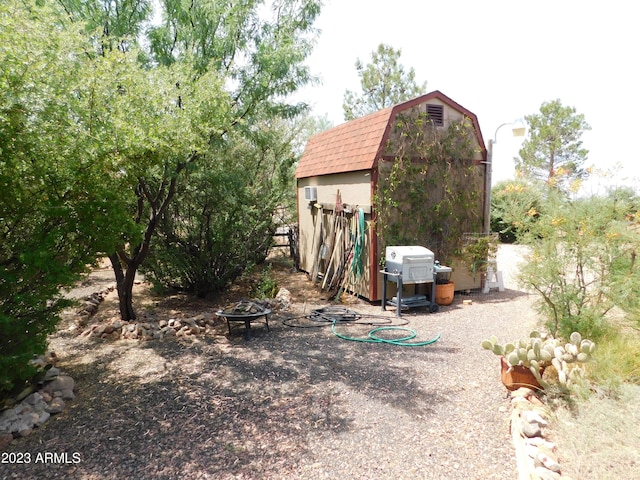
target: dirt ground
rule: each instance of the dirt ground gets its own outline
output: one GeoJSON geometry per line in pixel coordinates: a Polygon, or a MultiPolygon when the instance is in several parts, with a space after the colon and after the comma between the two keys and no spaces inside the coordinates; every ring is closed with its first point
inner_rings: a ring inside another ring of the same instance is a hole
{"type": "MultiPolygon", "coordinates": [[[[272,275],[291,292],[293,308],[270,317],[270,330],[256,324],[252,340],[246,340],[242,328],[228,332],[226,323],[217,322],[202,335],[154,341],[106,340],[79,335],[73,312],[69,312],[49,343],[59,357],[59,367],[76,379],[77,398],[28,437],[17,439],[9,446],[8,453],[60,452],[80,456],[79,464],[0,464],[0,478],[143,479],[312,479],[325,478],[418,479],[427,478],[498,479],[516,477],[516,466],[507,426],[507,402],[494,358],[479,348],[480,341],[498,328],[515,336],[529,330],[530,317],[522,324],[508,322],[510,309],[523,310],[528,298],[515,290],[488,298],[484,307],[478,301],[475,314],[458,302],[436,314],[420,311],[408,313],[398,320],[394,311],[381,312],[380,307],[359,300],[345,306],[357,310],[363,321],[341,324],[339,333],[363,339],[374,326],[412,328],[420,341],[442,337],[428,347],[408,347],[337,339],[326,321],[322,326],[305,320],[304,314],[330,303],[325,293],[314,290],[303,273],[295,272],[285,263],[276,261],[272,275]],[[461,381],[467,360],[478,365],[471,381],[461,381]],[[492,377],[490,382],[478,382],[477,377],[492,377]],[[492,309],[487,322],[478,320],[492,309]]],[[[211,318],[218,308],[246,295],[254,279],[250,278],[216,299],[198,299],[182,294],[155,296],[143,282],[134,287],[139,320],[151,323],[200,315],[211,318]]],[[[79,295],[108,287],[109,269],[104,266],[72,293],[79,295]]],[[[117,319],[116,294],[109,293],[88,325],[117,319]]]]}
{"type": "MultiPolygon", "coordinates": [[[[516,249],[499,252],[498,262],[505,266],[505,292],[470,297],[474,305],[464,306],[460,298],[437,314],[407,314],[404,323],[387,310],[381,323],[412,327],[421,341],[441,332],[442,338],[428,348],[390,348],[384,345],[338,341],[329,329],[308,324],[304,315],[331,302],[329,296],[311,285],[305,274],[294,270],[287,258],[273,258],[272,276],[292,293],[293,308],[270,319],[271,332],[257,324],[253,339],[247,342],[241,329],[230,334],[222,320],[210,327],[206,334],[164,341],[108,341],[80,336],[75,310],[69,310],[50,344],[60,360],[59,367],[73,376],[78,386],[77,398],[32,435],[12,442],[8,452],[55,452],[81,455],[79,464],[0,465],[0,478],[75,478],[85,480],[132,478],[141,479],[315,479],[319,478],[424,479],[504,479],[517,477],[508,427],[508,404],[494,357],[479,348],[480,341],[495,332],[506,339],[526,334],[539,321],[531,306],[532,298],[519,290],[514,277],[516,249]],[[461,367],[468,363],[476,365],[470,379],[461,367]]],[[[627,435],[612,436],[601,424],[623,427],[625,420],[638,419],[633,403],[639,396],[626,396],[619,400],[599,400],[597,409],[582,409],[580,418],[559,413],[552,433],[559,446],[559,455],[573,479],[640,478],[640,440],[637,429],[626,427],[627,435]]],[[[182,294],[156,296],[144,281],[135,286],[135,304],[141,320],[152,322],[203,315],[212,318],[218,309],[249,294],[258,272],[219,296],[205,300],[182,294]]],[[[114,281],[107,262],[69,294],[77,298],[108,288],[114,281]]],[[[110,322],[117,317],[117,294],[110,292],[89,324],[110,322]]],[[[346,307],[368,315],[382,315],[380,307],[348,296],[346,307]]],[[[347,335],[366,336],[372,325],[352,325],[347,335]]]]}

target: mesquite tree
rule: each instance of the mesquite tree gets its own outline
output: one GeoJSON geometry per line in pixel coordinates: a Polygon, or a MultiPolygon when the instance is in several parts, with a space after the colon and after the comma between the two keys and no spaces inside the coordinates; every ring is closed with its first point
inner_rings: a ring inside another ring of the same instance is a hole
{"type": "Polygon", "coordinates": [[[265,259],[272,244],[278,220],[274,212],[287,201],[292,192],[294,155],[292,149],[293,134],[288,122],[259,123],[251,130],[230,132],[219,149],[211,149],[208,155],[199,162],[199,168],[189,176],[189,182],[181,185],[172,204],[161,220],[149,259],[143,267],[144,276],[162,289],[167,287],[193,292],[201,296],[223,289],[240,274],[265,259]]]}
{"type": "Polygon", "coordinates": [[[100,143],[110,145],[109,153],[119,170],[114,174],[114,186],[130,205],[132,223],[109,253],[116,276],[122,318],[128,321],[136,317],[132,301],[132,287],[138,268],[146,258],[157,226],[175,195],[177,187],[197,168],[197,163],[211,153],[210,149],[223,143],[232,130],[252,123],[252,117],[257,110],[273,117],[295,115],[302,106],[286,104],[285,97],[309,80],[309,71],[302,63],[310,52],[314,21],[319,13],[320,2],[312,0],[276,0],[265,6],[263,1],[252,0],[232,3],[221,0],[187,3],[175,0],[160,1],[161,21],[143,30],[142,25],[153,13],[149,2],[115,2],[111,0],[59,0],[72,22],[87,21],[94,49],[88,62],[93,65],[99,89],[92,93],[94,101],[90,118],[100,125],[100,143]],[[147,32],[142,49],[136,40],[143,31],[147,32]]]}
{"type": "Polygon", "coordinates": [[[60,295],[61,288],[71,286],[98,256],[109,254],[116,274],[121,314],[126,321],[135,318],[131,294],[135,274],[149,252],[152,239],[178,188],[207,156],[238,128],[251,128],[253,114],[259,107],[261,119],[297,113],[298,107],[287,105],[282,99],[308,79],[308,70],[301,64],[309,52],[312,23],[319,12],[319,2],[308,0],[283,0],[271,2],[269,11],[258,1],[163,2],[162,24],[150,26],[153,2],[142,0],[58,0],[52,3],[33,0],[3,0],[0,9],[0,198],[0,395],[20,385],[34,373],[27,361],[45,349],[47,336],[56,326],[59,310],[66,304],[60,295]]]}
{"type": "Polygon", "coordinates": [[[128,228],[127,209],[112,181],[116,173],[105,147],[97,143],[92,133],[102,129],[87,113],[91,98],[83,63],[88,59],[86,38],[82,29],[68,24],[61,29],[58,13],[51,5],[40,6],[23,1],[8,0],[0,4],[0,28],[3,40],[0,44],[0,394],[22,385],[34,372],[27,362],[46,349],[47,335],[55,329],[58,311],[68,303],[60,296],[60,290],[75,283],[100,252],[112,248],[113,240],[128,228]]]}

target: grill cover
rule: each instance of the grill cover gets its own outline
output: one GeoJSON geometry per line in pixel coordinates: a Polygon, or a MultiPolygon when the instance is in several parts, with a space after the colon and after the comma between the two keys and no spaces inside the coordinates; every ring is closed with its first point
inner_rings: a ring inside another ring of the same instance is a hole
{"type": "Polygon", "coordinates": [[[392,273],[402,273],[402,281],[404,284],[433,282],[434,257],[434,253],[426,248],[421,246],[388,246],[385,251],[386,265],[386,271],[392,273]]]}

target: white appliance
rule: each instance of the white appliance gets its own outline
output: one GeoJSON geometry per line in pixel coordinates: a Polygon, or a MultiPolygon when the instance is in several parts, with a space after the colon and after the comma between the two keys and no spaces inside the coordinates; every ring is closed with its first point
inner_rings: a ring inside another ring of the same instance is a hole
{"type": "Polygon", "coordinates": [[[385,252],[385,262],[386,271],[390,273],[400,273],[402,276],[402,284],[430,283],[434,281],[434,253],[425,247],[419,246],[388,246],[385,252]]]}

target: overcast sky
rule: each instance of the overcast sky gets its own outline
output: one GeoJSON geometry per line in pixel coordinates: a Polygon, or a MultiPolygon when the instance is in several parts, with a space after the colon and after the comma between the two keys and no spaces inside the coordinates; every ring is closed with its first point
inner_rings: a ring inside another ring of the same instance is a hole
{"type": "MultiPolygon", "coordinates": [[[[379,44],[384,43],[402,51],[401,62],[406,68],[414,67],[418,83],[427,80],[427,91],[439,90],[478,116],[485,142],[493,138],[499,125],[538,112],[542,102],[560,99],[563,105],[576,107],[593,129],[583,135],[584,145],[590,151],[588,163],[614,172],[615,177],[592,182],[587,188],[594,189],[601,183],[637,185],[640,178],[640,156],[635,139],[640,138],[640,134],[633,131],[640,109],[640,68],[639,64],[640,31],[635,2],[612,0],[606,2],[563,0],[539,0],[532,2],[497,0],[458,0],[454,1],[404,0],[327,0],[317,25],[322,30],[315,50],[308,62],[313,72],[320,77],[321,85],[304,88],[300,97],[312,104],[314,114],[327,116],[336,125],[343,122],[342,104],[345,89],[361,91],[354,63],[358,57],[366,64],[379,44]]],[[[493,183],[513,176],[513,157],[517,155],[519,144],[507,126],[498,132],[494,149],[493,183]]]]}

